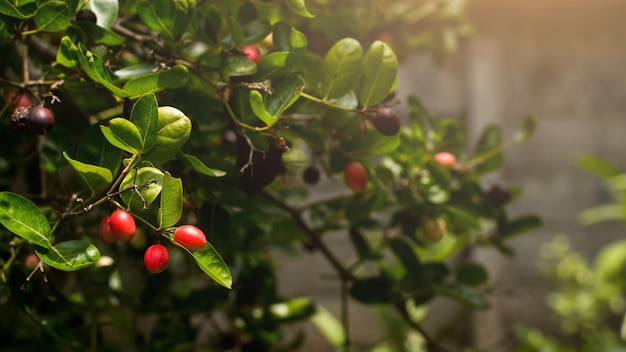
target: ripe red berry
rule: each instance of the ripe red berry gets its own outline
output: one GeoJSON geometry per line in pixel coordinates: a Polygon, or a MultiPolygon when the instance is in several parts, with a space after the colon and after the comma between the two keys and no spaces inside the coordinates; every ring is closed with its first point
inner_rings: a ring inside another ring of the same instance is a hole
{"type": "Polygon", "coordinates": [[[345,184],[355,193],[359,193],[364,191],[367,185],[369,177],[367,171],[363,165],[359,162],[351,162],[345,166],[343,175],[345,184]]]}
{"type": "Polygon", "coordinates": [[[45,135],[53,128],[54,124],[54,116],[52,112],[48,109],[44,107],[40,106],[35,106],[31,108],[27,118],[25,122],[27,129],[33,133],[40,135],[45,135]]]}
{"type": "Polygon", "coordinates": [[[113,233],[110,224],[110,217],[106,215],[101,221],[99,225],[99,232],[101,237],[105,242],[110,244],[114,243],[117,239],[117,238],[113,233]]]}
{"type": "Polygon", "coordinates": [[[248,58],[249,59],[255,63],[259,63],[261,59],[261,54],[258,45],[254,44],[250,45],[242,48],[241,50],[248,58]]]}
{"type": "Polygon", "coordinates": [[[12,92],[7,95],[7,99],[10,103],[10,107],[13,111],[14,110],[19,107],[23,107],[27,108],[33,106],[34,102],[27,94],[23,93],[18,93],[12,92]]]}
{"type": "Polygon", "coordinates": [[[197,251],[203,248],[206,244],[206,236],[200,229],[195,226],[191,225],[182,225],[175,230],[173,235],[175,242],[186,248],[190,251],[197,251]]]}
{"type": "Polygon", "coordinates": [[[449,169],[450,168],[456,163],[456,158],[453,154],[443,151],[445,152],[439,152],[434,155],[434,159],[438,162],[444,167],[449,169]]]}
{"type": "Polygon", "coordinates": [[[123,241],[129,241],[134,235],[136,230],[136,226],[135,221],[131,214],[126,211],[121,209],[117,209],[110,215],[109,220],[111,230],[114,235],[118,240],[123,241]]]}
{"type": "Polygon", "coordinates": [[[169,262],[169,253],[166,247],[160,244],[154,244],[147,249],[144,255],[144,263],[149,272],[155,273],[159,273],[163,271],[168,266],[169,262]]]}
{"type": "Polygon", "coordinates": [[[36,268],[40,261],[39,257],[34,253],[30,253],[25,259],[24,262],[25,267],[29,270],[33,270],[36,268]]]}
{"type": "Polygon", "coordinates": [[[397,134],[400,129],[400,121],[395,110],[390,108],[378,108],[372,121],[377,131],[384,135],[388,136],[392,136],[397,134]]]}

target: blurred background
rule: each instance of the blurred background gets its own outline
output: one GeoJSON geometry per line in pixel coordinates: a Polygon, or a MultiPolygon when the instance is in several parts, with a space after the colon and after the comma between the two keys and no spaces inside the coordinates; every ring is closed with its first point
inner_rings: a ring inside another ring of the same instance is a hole
{"type": "MultiPolygon", "coordinates": [[[[538,269],[542,248],[557,236],[564,235],[574,248],[590,261],[605,244],[623,237],[624,227],[622,223],[610,222],[583,227],[578,217],[581,211],[609,201],[610,195],[600,179],[576,166],[574,160],[581,152],[599,157],[625,169],[624,146],[626,127],[626,51],[623,38],[626,28],[626,2],[614,0],[553,0],[531,1],[474,0],[468,3],[467,15],[474,32],[469,40],[459,42],[455,53],[441,61],[428,54],[411,54],[402,60],[399,97],[415,93],[430,111],[441,117],[466,118],[470,124],[473,137],[486,125],[494,123],[503,127],[509,137],[528,115],[535,114],[539,119],[539,128],[529,141],[506,152],[504,169],[492,176],[491,182],[505,186],[521,186],[523,193],[510,209],[513,214],[535,213],[542,217],[544,224],[540,230],[519,237],[511,242],[516,254],[508,259],[491,249],[474,251],[477,260],[489,263],[490,274],[495,283],[491,299],[495,309],[472,315],[472,325],[459,333],[479,346],[491,346],[488,351],[508,351],[512,347],[501,341],[510,339],[514,326],[525,325],[541,328],[547,333],[558,330],[558,321],[547,312],[548,279],[538,269]]],[[[338,312],[338,283],[328,276],[332,271],[324,260],[313,254],[300,259],[284,258],[279,270],[281,291],[287,294],[307,294],[334,313],[338,312]],[[312,274],[305,277],[300,274],[304,269],[312,274]]],[[[367,342],[376,341],[380,327],[371,310],[351,302],[350,311],[353,339],[367,342]]],[[[427,320],[426,328],[437,329],[459,313],[455,303],[443,299],[436,304],[427,320]]],[[[339,254],[352,250],[346,237],[328,238],[331,248],[339,254]]],[[[323,339],[309,338],[306,351],[320,351],[325,347],[323,339]]],[[[318,333],[311,327],[311,335],[318,333]]]]}

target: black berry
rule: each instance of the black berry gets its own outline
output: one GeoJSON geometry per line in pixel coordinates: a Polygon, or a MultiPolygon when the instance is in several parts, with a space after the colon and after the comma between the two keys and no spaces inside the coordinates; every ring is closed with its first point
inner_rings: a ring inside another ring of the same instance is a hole
{"type": "Polygon", "coordinates": [[[390,108],[379,108],[377,110],[372,122],[373,122],[375,128],[382,134],[388,136],[392,136],[398,133],[400,126],[400,122],[396,112],[390,108]]]}
{"type": "Polygon", "coordinates": [[[303,180],[308,184],[313,185],[315,184],[319,181],[320,177],[320,173],[317,167],[313,166],[309,166],[304,170],[303,175],[303,180]]]}
{"type": "Polygon", "coordinates": [[[82,9],[77,13],[76,17],[76,21],[82,21],[96,23],[97,21],[97,17],[95,13],[92,10],[88,9],[82,9]]]}
{"type": "Polygon", "coordinates": [[[54,116],[52,112],[48,109],[44,107],[39,106],[35,106],[31,108],[27,118],[25,122],[26,128],[33,133],[41,135],[45,135],[53,128],[54,124],[54,116]]]}

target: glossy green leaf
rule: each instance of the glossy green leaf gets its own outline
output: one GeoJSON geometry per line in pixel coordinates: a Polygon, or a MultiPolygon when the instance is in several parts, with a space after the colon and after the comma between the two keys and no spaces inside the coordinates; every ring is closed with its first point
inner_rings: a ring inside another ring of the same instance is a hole
{"type": "Polygon", "coordinates": [[[409,243],[397,237],[389,239],[389,246],[393,252],[401,262],[407,272],[410,273],[420,268],[421,264],[415,252],[409,244],[409,243]]]}
{"type": "Polygon", "coordinates": [[[580,221],[583,226],[587,226],[603,222],[610,221],[626,221],[626,211],[623,204],[608,204],[589,208],[584,210],[579,213],[578,217],[580,221]]]}
{"type": "Polygon", "coordinates": [[[68,68],[76,68],[79,64],[79,56],[82,55],[76,45],[72,41],[69,37],[65,36],[61,40],[57,54],[56,59],[57,63],[68,68]]]}
{"type": "Polygon", "coordinates": [[[244,36],[243,28],[242,27],[234,16],[229,16],[228,19],[228,24],[230,29],[231,37],[231,38],[235,45],[239,46],[243,42],[244,36]]]}
{"type": "Polygon", "coordinates": [[[334,98],[342,96],[348,93],[358,82],[361,71],[362,57],[363,53],[361,45],[356,39],[350,38],[344,38],[333,45],[325,57],[322,68],[323,79],[322,84],[324,92],[326,98],[334,98]]]}
{"type": "Polygon", "coordinates": [[[315,314],[311,317],[311,321],[317,328],[325,338],[335,349],[335,351],[339,351],[345,347],[346,338],[346,330],[342,324],[331,312],[320,306],[317,306],[315,314]]]}
{"type": "Polygon", "coordinates": [[[310,317],[316,311],[316,307],[308,297],[296,297],[269,305],[269,311],[274,321],[285,322],[300,320],[310,317]]]}
{"type": "Polygon", "coordinates": [[[310,13],[306,6],[305,1],[303,0],[284,0],[284,1],[292,11],[303,17],[310,18],[314,17],[314,15],[310,13]]]}
{"type": "Polygon", "coordinates": [[[97,20],[97,25],[103,28],[110,29],[113,25],[118,15],[119,7],[118,0],[90,0],[88,3],[89,8],[96,14],[97,20]]]}
{"type": "Polygon", "coordinates": [[[177,88],[185,84],[189,75],[188,69],[183,65],[179,64],[166,70],[151,73],[131,79],[123,85],[123,90],[131,97],[135,97],[146,94],[156,93],[164,90],[177,88]]]}
{"type": "Polygon", "coordinates": [[[357,253],[360,259],[372,259],[378,256],[373,252],[369,244],[365,238],[358,229],[352,228],[349,231],[349,237],[356,250],[357,253]]]}
{"type": "Polygon", "coordinates": [[[99,125],[93,124],[85,133],[77,149],[76,159],[84,163],[103,167],[108,169],[112,175],[116,175],[121,164],[122,150],[109,143],[104,136],[99,125]]]}
{"type": "Polygon", "coordinates": [[[38,10],[37,14],[33,17],[38,30],[46,32],[57,32],[64,31],[69,26],[72,15],[70,9],[66,3],[62,1],[50,1],[42,4],[38,10]]]}
{"type": "Polygon", "coordinates": [[[120,149],[128,152],[132,154],[136,154],[140,153],[143,147],[143,143],[141,133],[135,124],[123,118],[115,118],[110,120],[107,126],[100,126],[103,135],[110,143],[120,149]]]}
{"type": "Polygon", "coordinates": [[[50,225],[44,213],[32,202],[23,196],[10,192],[0,192],[0,223],[10,231],[22,238],[44,248],[48,248],[51,244],[50,242],[52,234],[50,225]]]}
{"type": "Polygon", "coordinates": [[[278,117],[272,115],[268,113],[265,107],[265,104],[263,96],[259,91],[255,90],[251,90],[249,94],[250,106],[255,115],[264,122],[267,126],[271,126],[278,121],[278,117]]]}
{"type": "Polygon", "coordinates": [[[542,222],[539,217],[532,215],[526,215],[511,221],[507,221],[498,225],[498,236],[501,238],[509,238],[522,233],[534,230],[542,226],[542,222]]]}
{"type": "Polygon", "coordinates": [[[1,14],[18,19],[27,19],[32,17],[36,14],[38,9],[36,4],[32,3],[26,4],[24,6],[16,5],[16,2],[8,0],[0,0],[0,14],[1,14]]]}
{"type": "Polygon", "coordinates": [[[298,100],[304,88],[304,79],[298,75],[291,75],[280,81],[279,83],[272,87],[272,94],[267,94],[265,98],[265,107],[268,113],[273,116],[279,117],[292,105],[298,100]]]}
{"type": "Polygon", "coordinates": [[[489,303],[485,298],[484,294],[472,287],[460,284],[448,283],[446,284],[441,284],[434,286],[435,292],[441,295],[446,296],[469,306],[476,309],[486,309],[490,307],[489,303]]]}
{"type": "Polygon", "coordinates": [[[74,23],[75,25],[79,26],[82,31],[90,38],[96,43],[101,44],[108,46],[118,46],[123,44],[127,41],[125,37],[114,32],[108,29],[102,27],[90,22],[84,21],[79,21],[74,23]]]}
{"type": "Polygon", "coordinates": [[[488,278],[488,273],[482,265],[474,263],[464,263],[460,268],[456,275],[456,279],[459,283],[471,286],[476,286],[481,285],[487,282],[488,278]]]}
{"type": "Polygon", "coordinates": [[[142,21],[151,29],[161,34],[168,39],[177,39],[185,30],[188,23],[188,5],[187,1],[173,0],[143,0],[138,3],[141,9],[138,14],[142,21]]]}
{"type": "Polygon", "coordinates": [[[538,121],[536,116],[530,115],[524,122],[522,126],[521,130],[517,131],[513,137],[515,141],[519,143],[525,141],[532,136],[537,126],[538,121]]]}
{"type": "Polygon", "coordinates": [[[210,168],[204,164],[201,160],[196,157],[192,155],[183,153],[184,160],[196,171],[204,175],[214,177],[220,177],[225,176],[226,172],[216,169],[210,168]]]}
{"type": "Polygon", "coordinates": [[[67,153],[63,152],[65,158],[90,190],[89,198],[92,198],[108,188],[112,182],[113,176],[110,170],[104,167],[85,163],[71,159],[67,153]]]}
{"type": "Polygon", "coordinates": [[[578,167],[582,169],[597,175],[601,177],[607,178],[617,176],[622,174],[622,170],[616,166],[608,162],[597,157],[585,154],[581,154],[576,157],[575,162],[578,167]]]}
{"type": "Polygon", "coordinates": [[[285,22],[279,21],[273,25],[272,32],[272,40],[275,50],[279,52],[282,51],[287,52],[291,50],[290,44],[291,26],[285,22]]]}
{"type": "Polygon", "coordinates": [[[79,55],[78,57],[82,68],[85,72],[93,81],[101,84],[114,94],[120,97],[128,97],[129,95],[123,90],[113,84],[108,76],[106,68],[101,58],[89,51],[85,51],[84,54],[79,55]]]}
{"type": "Polygon", "coordinates": [[[400,144],[400,139],[398,135],[392,136],[384,136],[376,131],[370,130],[354,138],[343,143],[345,149],[350,155],[355,156],[368,154],[371,155],[384,155],[397,149],[400,144]]]}
{"type": "Polygon", "coordinates": [[[130,171],[122,181],[118,189],[122,192],[120,195],[125,204],[135,211],[146,210],[157,198],[161,192],[163,184],[164,173],[159,169],[152,167],[143,167],[130,171]]]}
{"type": "Polygon", "coordinates": [[[222,74],[225,79],[232,77],[245,76],[252,75],[257,72],[257,65],[245,56],[237,55],[232,55],[225,58],[224,62],[224,66],[222,70],[222,74]]]}
{"type": "Polygon", "coordinates": [[[390,278],[384,275],[360,279],[355,279],[349,291],[350,295],[355,299],[366,304],[375,304],[390,303],[394,297],[394,292],[393,283],[390,278]]]}
{"type": "Polygon", "coordinates": [[[143,158],[156,164],[164,163],[174,157],[186,142],[191,132],[191,120],[182,112],[174,107],[166,106],[158,107],[158,130],[156,142],[150,151],[145,154],[143,158]]]}
{"type": "Polygon", "coordinates": [[[243,39],[241,43],[242,46],[245,46],[257,43],[264,39],[272,30],[271,24],[265,19],[261,18],[258,18],[247,23],[243,27],[243,39]]]}
{"type": "Polygon", "coordinates": [[[163,176],[160,202],[159,219],[159,228],[166,228],[174,226],[181,218],[183,209],[183,192],[182,179],[173,177],[167,172],[163,176]]]}
{"type": "Polygon", "coordinates": [[[198,251],[192,252],[181,246],[173,240],[173,235],[168,233],[166,237],[174,244],[181,248],[193,256],[193,257],[200,269],[221,286],[231,289],[232,285],[232,276],[228,267],[219,254],[211,244],[207,242],[204,248],[198,251]]]}
{"type": "Polygon", "coordinates": [[[134,124],[140,132],[142,145],[140,149],[140,153],[146,153],[152,148],[156,141],[159,127],[158,124],[158,105],[156,97],[154,94],[147,94],[138,99],[133,106],[130,115],[130,122],[134,124]]]}
{"type": "Polygon", "coordinates": [[[256,67],[257,70],[253,77],[256,81],[264,79],[269,78],[278,73],[285,70],[285,67],[288,63],[294,56],[293,54],[287,51],[277,51],[269,54],[263,57],[256,67]]]}
{"type": "Polygon", "coordinates": [[[289,42],[289,46],[291,51],[296,52],[303,52],[307,50],[308,45],[308,41],[306,37],[303,33],[292,27],[290,31],[289,42]]]}
{"type": "Polygon", "coordinates": [[[114,76],[116,77],[118,81],[125,81],[152,73],[153,73],[159,69],[159,64],[138,64],[136,65],[131,65],[123,67],[118,70],[113,71],[114,76]]]}
{"type": "MultiPolygon", "coordinates": [[[[498,126],[490,125],[484,129],[475,149],[475,154],[479,156],[484,153],[487,153],[501,147],[502,141],[502,130],[498,126]]],[[[477,165],[475,169],[477,173],[486,173],[498,169],[503,165],[504,161],[502,153],[500,152],[477,165]]]]}
{"type": "Polygon", "coordinates": [[[37,248],[36,253],[39,258],[45,263],[54,268],[64,271],[74,271],[94,265],[100,257],[100,252],[94,245],[87,242],[76,240],[71,240],[69,241],[61,242],[46,249],[37,248]]]}
{"type": "Polygon", "coordinates": [[[370,47],[363,60],[359,84],[358,95],[359,100],[364,107],[374,106],[384,100],[392,91],[397,76],[398,62],[394,52],[388,45],[381,41],[375,41],[370,47]]]}

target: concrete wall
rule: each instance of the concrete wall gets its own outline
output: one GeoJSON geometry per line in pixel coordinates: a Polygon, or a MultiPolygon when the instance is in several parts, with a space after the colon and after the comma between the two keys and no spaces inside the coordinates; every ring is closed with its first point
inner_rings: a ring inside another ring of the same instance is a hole
{"type": "MultiPolygon", "coordinates": [[[[531,140],[505,154],[505,168],[493,176],[493,181],[523,187],[523,195],[510,209],[513,214],[537,213],[543,217],[545,225],[541,230],[512,240],[517,255],[511,259],[504,259],[492,250],[481,250],[473,255],[490,264],[492,277],[497,283],[493,299],[495,310],[475,315],[468,322],[468,332],[479,346],[492,346],[491,351],[506,351],[512,348],[504,342],[512,326],[521,323],[550,328],[552,323],[544,308],[545,284],[536,269],[539,246],[559,234],[567,234],[576,247],[583,249],[590,257],[607,242],[622,237],[624,225],[610,224],[582,228],[577,221],[577,212],[609,200],[598,179],[574,167],[573,158],[577,153],[583,152],[605,157],[626,169],[624,153],[626,130],[626,43],[623,38],[626,31],[626,1],[593,0],[548,0],[538,1],[470,0],[469,14],[476,31],[475,40],[461,46],[460,51],[441,67],[425,55],[410,56],[401,69],[401,91],[418,95],[429,109],[440,116],[459,116],[465,109],[472,124],[471,131],[474,136],[488,123],[497,123],[505,127],[505,136],[510,136],[528,114],[536,114],[540,120],[539,128],[531,140]]],[[[286,291],[311,294],[336,312],[338,308],[338,283],[331,280],[315,279],[333,271],[315,257],[299,262],[284,262],[281,281],[286,291]],[[305,269],[312,273],[305,278],[299,274],[305,269]]],[[[352,305],[353,338],[371,341],[376,339],[377,324],[369,310],[360,310],[352,305]]],[[[331,245],[335,251],[349,250],[347,242],[337,237],[331,245]]],[[[325,350],[312,342],[309,351],[325,350]]],[[[437,302],[437,306],[446,310],[450,302],[437,302]]]]}

